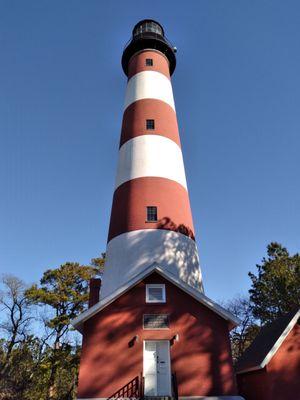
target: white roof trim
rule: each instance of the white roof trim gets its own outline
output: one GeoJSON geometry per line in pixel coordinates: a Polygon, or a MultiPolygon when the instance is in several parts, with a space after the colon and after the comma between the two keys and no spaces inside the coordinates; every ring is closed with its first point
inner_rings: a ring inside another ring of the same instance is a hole
{"type": "Polygon", "coordinates": [[[238,371],[237,374],[239,374],[256,370],[263,369],[271,360],[286,338],[291,331],[294,327],[300,317],[300,309],[299,309],[289,323],[280,336],[266,356],[262,362],[262,363],[256,366],[238,371]]]}
{"type": "Polygon", "coordinates": [[[172,274],[160,268],[157,263],[154,263],[125,284],[121,286],[111,294],[107,296],[72,320],[71,323],[78,331],[82,333],[83,323],[90,318],[110,304],[127,291],[153,272],[155,271],[172,283],[203,304],[226,320],[230,322],[235,326],[239,324],[240,320],[238,319],[231,313],[210,299],[198,290],[178,279],[172,274]]]}

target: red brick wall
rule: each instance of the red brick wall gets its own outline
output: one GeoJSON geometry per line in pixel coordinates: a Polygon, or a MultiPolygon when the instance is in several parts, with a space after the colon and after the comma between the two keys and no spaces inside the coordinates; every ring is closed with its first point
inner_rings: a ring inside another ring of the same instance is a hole
{"type": "Polygon", "coordinates": [[[268,377],[265,369],[249,372],[245,374],[237,374],[237,381],[239,390],[239,394],[245,398],[245,400],[269,400],[268,387],[267,381],[268,377]]]}
{"type": "Polygon", "coordinates": [[[267,366],[268,379],[270,390],[270,397],[274,400],[295,400],[298,396],[300,399],[300,325],[296,324],[272,359],[267,366]]]}
{"type": "Polygon", "coordinates": [[[143,369],[143,339],[171,339],[174,335],[179,334],[179,341],[174,343],[171,347],[171,370],[176,372],[180,396],[231,395],[236,394],[236,389],[231,357],[227,323],[220,317],[157,274],[153,274],[86,322],[84,334],[79,379],[79,387],[78,398],[108,397],[141,373],[143,369]],[[142,319],[144,313],[170,313],[170,330],[142,330],[142,319]],[[167,300],[166,304],[154,305],[145,303],[145,283],[166,283],[167,300]],[[128,344],[136,334],[140,339],[130,348],[128,344]]]}
{"type": "Polygon", "coordinates": [[[300,326],[298,323],[290,333],[264,370],[260,370],[237,375],[239,390],[240,395],[244,396],[246,400],[294,400],[300,398],[300,326]]]}

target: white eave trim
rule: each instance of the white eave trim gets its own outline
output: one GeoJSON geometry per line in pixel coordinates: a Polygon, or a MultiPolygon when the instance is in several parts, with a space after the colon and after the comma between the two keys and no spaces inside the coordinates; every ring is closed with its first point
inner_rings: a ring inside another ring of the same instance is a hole
{"type": "Polygon", "coordinates": [[[239,325],[240,320],[231,313],[210,299],[198,290],[190,286],[184,282],[178,279],[173,275],[161,269],[157,263],[154,263],[125,284],[121,286],[111,294],[102,299],[97,303],[71,321],[71,323],[78,331],[82,333],[83,327],[83,323],[110,304],[127,291],[137,284],[154,271],[158,273],[172,283],[204,305],[219,315],[224,319],[230,322],[234,326],[239,325]]]}
{"type": "Polygon", "coordinates": [[[256,366],[238,371],[237,374],[240,374],[257,370],[265,368],[265,367],[271,360],[286,338],[291,331],[293,329],[297,322],[300,317],[300,309],[299,309],[289,323],[275,343],[262,362],[262,363],[256,366]]]}

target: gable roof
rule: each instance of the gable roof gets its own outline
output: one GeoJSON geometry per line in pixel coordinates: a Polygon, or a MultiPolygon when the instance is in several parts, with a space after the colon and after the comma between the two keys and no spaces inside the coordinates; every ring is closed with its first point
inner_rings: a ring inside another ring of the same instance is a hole
{"type": "Polygon", "coordinates": [[[84,322],[109,305],[126,292],[139,283],[153,272],[156,272],[198,301],[226,320],[230,322],[230,326],[233,327],[239,324],[241,322],[234,315],[210,299],[201,292],[182,281],[169,272],[162,269],[157,263],[154,263],[148,267],[125,284],[120,287],[111,294],[105,297],[93,306],[79,315],[79,316],[72,320],[71,323],[78,331],[82,333],[84,322]]]}
{"type": "Polygon", "coordinates": [[[238,361],[236,365],[236,369],[237,373],[244,373],[264,368],[270,361],[285,339],[296,324],[300,317],[300,309],[280,317],[271,323],[262,328],[260,332],[238,361]]]}

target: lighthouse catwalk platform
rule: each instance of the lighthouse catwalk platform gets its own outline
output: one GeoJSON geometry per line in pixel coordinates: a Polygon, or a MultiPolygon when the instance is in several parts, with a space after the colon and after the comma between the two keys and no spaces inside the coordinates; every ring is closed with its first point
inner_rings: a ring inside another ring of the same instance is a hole
{"type": "Polygon", "coordinates": [[[151,20],[142,20],[134,27],[131,40],[123,52],[122,61],[123,70],[128,78],[119,150],[119,156],[111,214],[104,271],[99,296],[99,284],[91,284],[90,308],[74,320],[72,325],[84,335],[79,376],[78,399],[142,398],[163,397],[187,399],[238,399],[230,347],[229,332],[238,322],[235,317],[204,294],[179,134],[171,81],[171,76],[176,66],[175,50],[166,39],[163,28],[158,22],[151,20]]]}

